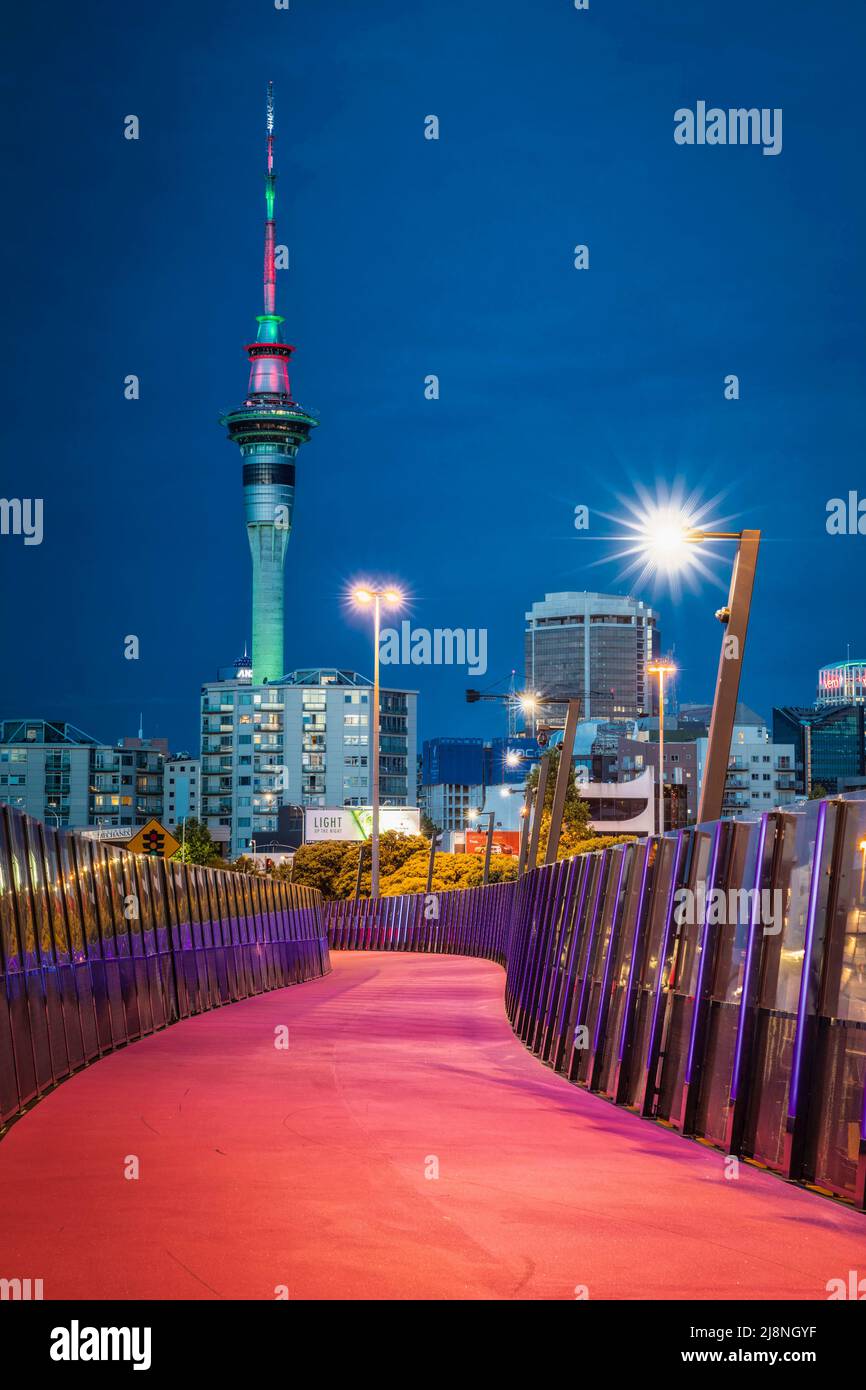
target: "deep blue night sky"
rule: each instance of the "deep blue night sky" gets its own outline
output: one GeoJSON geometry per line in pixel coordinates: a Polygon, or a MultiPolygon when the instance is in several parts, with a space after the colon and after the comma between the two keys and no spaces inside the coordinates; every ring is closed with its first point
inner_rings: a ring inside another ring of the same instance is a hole
{"type": "MultiPolygon", "coordinates": [[[[421,689],[421,735],[501,733],[498,707],[463,703],[465,685],[493,683],[521,665],[523,612],[548,589],[628,590],[602,541],[576,539],[574,504],[610,512],[636,482],[681,478],[707,496],[728,490],[722,514],[765,531],[742,696],[757,709],[811,700],[820,663],[866,652],[862,584],[866,539],[826,535],[826,500],[865,485],[864,378],[863,7],[840,1],[593,0],[587,13],[565,0],[369,0],[293,0],[287,13],[265,0],[144,6],[50,3],[7,15],[3,140],[6,171],[3,497],[44,497],[46,538],[40,547],[2,536],[2,715],[68,718],[106,742],[135,732],[142,709],[146,732],[197,750],[199,684],[237,656],[250,630],[250,565],[243,522],[240,460],[216,419],[243,399],[261,289],[265,82],[276,83],[278,240],[290,245],[292,269],[277,276],[297,398],[323,421],[299,457],[297,503],[287,566],[287,666],[337,665],[371,671],[369,627],[340,603],[347,582],[366,575],[400,579],[412,590],[415,625],[489,628],[489,673],[476,683],[464,671],[392,668],[393,683],[421,689]],[[681,148],[673,142],[673,112],[705,98],[710,105],[784,108],[784,149],[775,159],[754,148],[681,148]],[[573,270],[575,243],[590,244],[591,271],[573,270]],[[141,376],[141,401],[123,400],[125,374],[141,376]],[[141,660],[123,660],[123,636],[140,636],[141,660]],[[141,140],[123,139],[123,116],[140,116],[141,140]],[[741,400],[724,400],[723,377],[740,375],[741,400]],[[424,377],[439,374],[441,400],[424,400],[424,377]],[[422,138],[427,114],[441,119],[439,142],[422,138]]],[[[649,588],[681,667],[680,698],[710,700],[718,654],[720,588],[706,585],[679,602],[649,588]]]]}

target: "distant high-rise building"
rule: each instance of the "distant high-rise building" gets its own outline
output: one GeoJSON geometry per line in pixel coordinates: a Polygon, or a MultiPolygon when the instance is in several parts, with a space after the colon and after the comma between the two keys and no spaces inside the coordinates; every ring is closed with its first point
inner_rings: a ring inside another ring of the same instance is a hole
{"type": "Polygon", "coordinates": [[[525,659],[527,689],[540,694],[545,706],[563,706],[569,699],[580,698],[582,719],[634,719],[654,708],[655,683],[645,669],[660,652],[660,638],[657,613],[643,602],[633,598],[589,592],[549,593],[526,614],[525,659]]]}
{"type": "MultiPolygon", "coordinates": [[[[232,858],[251,850],[253,841],[272,840],[279,831],[281,807],[369,806],[372,793],[370,753],[372,682],[356,672],[331,668],[297,670],[274,683],[258,684],[245,675],[206,683],[202,686],[201,818],[232,858]]],[[[380,692],[380,793],[382,805],[415,806],[416,799],[417,692],[382,688],[380,692]]]]}
{"type": "Polygon", "coordinates": [[[848,704],[863,704],[866,700],[866,662],[846,660],[821,667],[818,674],[818,690],[816,704],[818,708],[836,707],[848,704]]]}
{"type": "Polygon", "coordinates": [[[244,504],[253,575],[252,664],[255,682],[279,680],[284,674],[284,566],[292,522],[295,487],[295,459],[300,446],[319,422],[292,399],[287,366],[294,348],[281,340],[283,318],[275,312],[276,242],[272,88],[269,83],[267,113],[266,214],[264,252],[264,313],[258,316],[257,340],[246,348],[251,363],[248,393],[243,405],[222,418],[229,437],[239,446],[243,461],[244,504]]]}
{"type": "Polygon", "coordinates": [[[808,796],[819,786],[834,794],[839,788],[839,783],[866,775],[866,746],[864,742],[864,704],[823,707],[777,707],[773,712],[773,734],[776,741],[784,741],[794,746],[796,786],[799,794],[808,796]]]}

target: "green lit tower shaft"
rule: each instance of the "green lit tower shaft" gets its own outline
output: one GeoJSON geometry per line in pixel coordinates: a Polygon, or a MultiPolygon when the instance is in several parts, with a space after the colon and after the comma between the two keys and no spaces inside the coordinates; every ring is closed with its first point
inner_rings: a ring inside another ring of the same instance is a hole
{"type": "Polygon", "coordinates": [[[264,312],[257,317],[258,327],[256,342],[246,345],[250,363],[249,387],[245,404],[222,418],[230,437],[239,447],[242,455],[245,518],[252,559],[253,585],[252,658],[254,683],[278,680],[284,675],[284,565],[293,516],[296,453],[318,423],[292,399],[287,365],[294,348],[281,340],[282,317],[275,312],[275,175],[273,167],[273,95],[269,83],[267,110],[267,152],[264,272],[264,312]]]}

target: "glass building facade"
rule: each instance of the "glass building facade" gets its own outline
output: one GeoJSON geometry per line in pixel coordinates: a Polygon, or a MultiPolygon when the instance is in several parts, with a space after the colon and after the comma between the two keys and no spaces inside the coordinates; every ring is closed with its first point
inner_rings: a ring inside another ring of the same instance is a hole
{"type": "Polygon", "coordinates": [[[823,786],[829,794],[838,791],[840,782],[866,775],[866,745],[864,741],[864,705],[852,704],[847,706],[806,708],[798,707],[782,707],[773,710],[773,741],[793,744],[795,752],[795,771],[796,789],[800,795],[811,795],[815,788],[823,786]]]}
{"type": "Polygon", "coordinates": [[[526,614],[525,647],[526,687],[540,695],[545,705],[565,704],[569,699],[579,698],[582,702],[581,717],[609,719],[636,718],[654,709],[654,681],[646,675],[646,667],[661,651],[657,614],[643,602],[633,598],[587,592],[549,593],[526,614]]]}

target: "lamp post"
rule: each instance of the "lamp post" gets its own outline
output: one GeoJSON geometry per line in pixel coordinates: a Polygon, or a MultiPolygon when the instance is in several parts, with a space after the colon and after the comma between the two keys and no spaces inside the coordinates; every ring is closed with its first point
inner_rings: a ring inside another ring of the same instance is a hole
{"type": "Polygon", "coordinates": [[[759,530],[746,530],[736,533],[696,532],[689,539],[734,539],[738,541],[727,605],[715,614],[724,625],[724,631],[708,738],[707,754],[698,813],[698,821],[721,819],[724,794],[739,688],[761,534],[759,530]]]}
{"type": "Polygon", "coordinates": [[[374,615],[374,672],[373,707],[371,723],[372,795],[371,862],[371,900],[379,897],[379,845],[380,777],[379,756],[380,734],[380,623],[382,602],[398,607],[402,600],[401,592],[393,588],[379,590],[365,585],[356,587],[353,592],[354,601],[363,607],[372,604],[374,615]]]}
{"type": "Polygon", "coordinates": [[[684,512],[673,516],[668,512],[652,517],[641,527],[638,548],[657,567],[671,571],[689,564],[689,546],[707,541],[737,541],[737,546],[727,604],[715,614],[725,627],[715,689],[697,822],[721,819],[731,743],[761,535],[760,530],[717,531],[691,525],[684,512]]]}
{"type": "Polygon", "coordinates": [[[558,851],[565,805],[569,781],[572,773],[572,764],[574,745],[581,704],[580,699],[573,699],[568,702],[566,721],[560,750],[548,838],[545,853],[545,864],[556,862],[558,851]]]}
{"type": "Polygon", "coordinates": [[[664,681],[666,676],[675,674],[677,668],[670,663],[658,662],[646,666],[647,674],[657,675],[659,690],[659,773],[658,796],[658,835],[664,835],[664,681]]]}
{"type": "Polygon", "coordinates": [[[521,878],[525,870],[528,852],[532,801],[533,794],[531,786],[527,778],[524,795],[524,803],[521,809],[521,825],[519,845],[518,872],[517,877],[521,878]]]}
{"type": "Polygon", "coordinates": [[[536,740],[537,734],[537,719],[539,704],[538,696],[528,692],[522,694],[518,697],[518,701],[523,714],[531,716],[532,737],[536,740]]]}
{"type": "Polygon", "coordinates": [[[470,820],[478,819],[483,816],[488,817],[488,824],[483,873],[483,886],[487,885],[489,881],[489,873],[492,850],[495,810],[484,811],[480,809],[470,809],[467,814],[470,820]]]}

